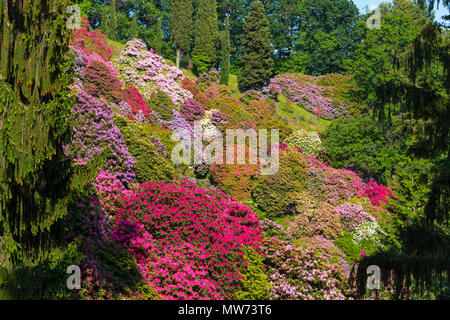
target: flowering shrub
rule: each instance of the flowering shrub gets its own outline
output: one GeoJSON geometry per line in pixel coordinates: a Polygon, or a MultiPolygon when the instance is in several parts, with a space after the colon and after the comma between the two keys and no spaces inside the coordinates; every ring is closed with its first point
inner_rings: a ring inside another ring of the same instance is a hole
{"type": "Polygon", "coordinates": [[[389,204],[388,199],[390,197],[395,197],[392,192],[389,188],[385,186],[379,185],[375,182],[372,181],[367,184],[363,192],[362,196],[367,196],[370,200],[373,206],[381,206],[382,203],[386,203],[389,204]]]}
{"type": "Polygon", "coordinates": [[[73,37],[72,41],[75,48],[82,51],[87,55],[93,54],[97,54],[101,57],[106,61],[109,61],[112,55],[112,48],[107,45],[107,39],[105,35],[99,30],[92,31],[92,29],[88,20],[82,17],[81,24],[81,28],[73,31],[73,37]]]}
{"type": "Polygon", "coordinates": [[[220,75],[216,68],[213,67],[207,72],[201,74],[197,79],[197,83],[201,91],[204,91],[204,89],[210,86],[218,81],[220,75]]]}
{"type": "Polygon", "coordinates": [[[141,40],[133,39],[126,44],[118,59],[114,64],[120,75],[120,78],[124,83],[134,85],[140,92],[145,99],[149,100],[153,93],[158,90],[164,92],[170,98],[172,102],[178,105],[182,103],[187,99],[192,98],[192,94],[181,86],[183,75],[182,71],[166,63],[164,59],[160,56],[151,51],[148,51],[146,46],[141,40]]]}
{"type": "Polygon", "coordinates": [[[152,111],[142,97],[139,92],[135,87],[131,85],[127,85],[123,93],[123,96],[126,102],[131,108],[134,115],[138,115],[140,111],[142,113],[146,119],[149,119],[151,115],[152,111]]]}
{"type": "Polygon", "coordinates": [[[180,109],[180,114],[189,122],[193,124],[194,121],[198,121],[202,119],[205,113],[205,109],[204,108],[200,103],[193,99],[188,99],[188,100],[184,102],[180,109]]]}
{"type": "Polygon", "coordinates": [[[98,200],[91,196],[87,198],[83,198],[70,208],[70,214],[67,219],[66,223],[69,229],[66,241],[78,241],[78,251],[85,257],[78,264],[81,270],[81,290],[75,290],[75,298],[91,300],[104,299],[159,299],[158,294],[141,276],[131,253],[116,244],[112,241],[110,231],[111,227],[105,214],[98,200]]]}
{"type": "Polygon", "coordinates": [[[73,123],[74,134],[71,143],[65,147],[65,152],[71,155],[78,163],[83,164],[101,155],[105,157],[105,162],[103,169],[123,182],[128,183],[134,182],[135,178],[135,161],[134,157],[130,155],[121,133],[114,123],[112,113],[112,109],[104,102],[98,100],[82,90],[77,93],[77,101],[73,109],[74,118],[73,123]]]}
{"type": "Polygon", "coordinates": [[[338,238],[343,235],[342,225],[341,224],[339,215],[332,211],[332,207],[325,203],[321,203],[317,208],[306,210],[296,215],[293,221],[291,221],[287,231],[295,238],[318,236],[322,236],[328,239],[333,239],[338,238]]]}
{"type": "Polygon", "coordinates": [[[290,136],[285,141],[288,145],[300,147],[306,155],[318,153],[322,148],[322,143],[320,138],[317,132],[313,131],[308,131],[301,129],[296,131],[290,136]]]}
{"type": "Polygon", "coordinates": [[[255,90],[248,90],[241,94],[240,98],[241,102],[247,105],[254,101],[263,99],[263,95],[259,92],[255,90]]]}
{"type": "MultiPolygon", "coordinates": [[[[249,148],[246,146],[246,164],[237,164],[237,155],[235,151],[234,164],[226,164],[226,161],[223,161],[223,164],[212,164],[210,168],[210,178],[212,183],[218,188],[224,192],[231,195],[239,201],[247,201],[251,196],[251,192],[255,180],[259,172],[259,164],[249,164],[249,148]]],[[[226,154],[226,150],[224,150],[224,159],[226,154]]]]}
{"type": "Polygon", "coordinates": [[[87,64],[84,71],[84,89],[90,94],[96,97],[103,97],[108,101],[117,103],[122,100],[123,96],[122,88],[122,84],[118,78],[118,74],[110,64],[103,61],[101,57],[97,55],[90,55],[86,57],[87,59],[87,64]]]}
{"type": "Polygon", "coordinates": [[[363,223],[368,222],[375,222],[375,218],[374,218],[366,212],[364,211],[363,207],[359,205],[347,202],[333,209],[333,211],[340,216],[341,222],[343,227],[345,231],[352,232],[355,228],[363,223]]]}
{"type": "Polygon", "coordinates": [[[271,220],[266,218],[261,221],[261,227],[264,233],[265,237],[274,238],[284,241],[292,241],[293,239],[292,235],[284,229],[284,227],[275,222],[271,220]]]}
{"type": "Polygon", "coordinates": [[[332,98],[327,96],[327,92],[325,88],[317,84],[317,79],[314,77],[297,74],[281,74],[272,79],[269,86],[263,90],[264,96],[276,99],[279,94],[283,94],[292,102],[301,106],[307,110],[312,112],[319,117],[326,119],[335,119],[341,117],[348,117],[347,104],[342,101],[336,101],[332,98]]]}
{"type": "Polygon", "coordinates": [[[321,201],[325,201],[334,206],[335,206],[353,197],[361,195],[363,188],[362,180],[353,172],[349,170],[341,170],[330,167],[325,164],[314,155],[308,156],[309,164],[307,172],[308,175],[307,188],[311,195],[321,201]]]}
{"type": "Polygon", "coordinates": [[[114,215],[116,209],[122,198],[130,193],[130,191],[126,189],[120,180],[115,176],[104,170],[101,170],[95,180],[95,185],[97,192],[98,197],[101,204],[106,213],[110,215],[114,215]]]}
{"type": "Polygon", "coordinates": [[[219,98],[215,98],[210,100],[209,105],[211,109],[217,110],[227,116],[227,121],[236,124],[240,122],[249,118],[243,111],[243,107],[240,101],[233,97],[223,97],[219,98]]]}
{"type": "Polygon", "coordinates": [[[382,245],[380,237],[384,233],[380,227],[377,222],[368,222],[364,223],[357,227],[355,229],[352,234],[353,236],[353,241],[357,244],[361,244],[362,241],[371,241],[375,243],[379,246],[383,246],[382,245]]]}
{"type": "Polygon", "coordinates": [[[151,283],[164,298],[171,299],[231,298],[240,284],[241,278],[239,270],[243,262],[243,246],[255,247],[260,242],[259,235],[261,231],[257,217],[249,208],[233,200],[221,192],[197,188],[194,184],[185,182],[175,185],[149,182],[140,185],[132,196],[125,197],[118,211],[117,221],[122,221],[119,225],[124,224],[123,228],[114,230],[117,241],[128,248],[135,256],[141,272],[147,281],[151,283]]]}
{"type": "Polygon", "coordinates": [[[274,102],[262,99],[258,100],[255,100],[251,102],[245,107],[246,111],[250,113],[252,117],[254,123],[259,126],[266,128],[266,124],[275,116],[276,110],[274,102]]]}
{"type": "Polygon", "coordinates": [[[290,300],[297,299],[314,300],[345,299],[349,289],[347,282],[349,268],[345,261],[343,253],[328,240],[322,237],[317,237],[310,239],[306,238],[301,240],[300,245],[296,245],[276,239],[265,239],[263,242],[263,253],[265,256],[265,263],[268,268],[272,294],[273,298],[279,300],[290,300]]]}

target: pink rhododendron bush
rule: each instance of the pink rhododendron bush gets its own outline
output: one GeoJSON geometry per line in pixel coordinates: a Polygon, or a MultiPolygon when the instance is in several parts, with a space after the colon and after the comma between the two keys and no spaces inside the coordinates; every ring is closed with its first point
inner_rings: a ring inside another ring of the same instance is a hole
{"type": "Polygon", "coordinates": [[[345,260],[345,256],[331,241],[319,236],[317,237],[300,239],[296,244],[286,241],[281,241],[275,238],[269,238],[264,240],[263,244],[265,259],[265,263],[269,270],[269,277],[272,288],[272,294],[274,299],[285,300],[290,300],[301,299],[306,300],[329,299],[343,299],[347,298],[350,292],[347,282],[350,269],[349,265],[345,260]]]}
{"type": "Polygon", "coordinates": [[[123,83],[135,86],[138,89],[145,99],[150,99],[153,93],[159,90],[167,94],[174,103],[178,105],[193,97],[191,93],[182,87],[183,74],[182,71],[173,66],[169,65],[162,57],[152,51],[147,50],[146,46],[141,40],[133,39],[126,44],[121,53],[119,58],[114,63],[116,69],[119,73],[123,83]]]}
{"type": "Polygon", "coordinates": [[[221,192],[202,189],[191,183],[170,184],[149,182],[139,185],[133,194],[125,197],[119,206],[115,219],[117,226],[113,231],[115,241],[129,249],[136,258],[140,272],[162,297],[169,299],[231,299],[242,281],[239,270],[243,262],[243,246],[249,246],[257,248],[260,241],[259,235],[261,231],[257,217],[250,209],[221,192]]]}
{"type": "Polygon", "coordinates": [[[262,90],[265,97],[271,98],[276,100],[281,93],[291,101],[301,106],[305,109],[312,112],[317,116],[324,119],[336,119],[342,117],[348,117],[349,113],[347,109],[348,105],[345,101],[338,99],[334,99],[332,87],[325,87],[318,84],[319,77],[308,76],[300,74],[281,74],[272,79],[269,85],[262,90]]]}

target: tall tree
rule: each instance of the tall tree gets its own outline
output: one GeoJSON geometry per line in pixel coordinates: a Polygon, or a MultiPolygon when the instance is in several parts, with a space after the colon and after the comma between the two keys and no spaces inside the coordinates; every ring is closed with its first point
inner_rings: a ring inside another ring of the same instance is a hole
{"type": "Polygon", "coordinates": [[[164,36],[162,28],[162,19],[158,19],[158,21],[154,26],[152,29],[154,30],[154,37],[153,37],[151,45],[154,51],[160,54],[162,53],[162,51],[164,36]]]}
{"type": "Polygon", "coordinates": [[[228,85],[229,80],[230,66],[230,23],[229,16],[227,16],[224,33],[223,36],[221,55],[220,72],[220,83],[223,84],[228,85]]]}
{"type": "Polygon", "coordinates": [[[198,0],[197,13],[195,21],[195,44],[193,52],[193,56],[197,57],[196,61],[202,61],[207,65],[204,67],[208,67],[212,65],[216,62],[216,43],[218,36],[218,25],[217,4],[217,0],[198,0]]]}
{"type": "Polygon", "coordinates": [[[177,55],[176,64],[179,69],[180,65],[180,62],[184,54],[189,54],[191,49],[192,40],[193,32],[193,11],[192,0],[172,0],[171,7],[171,37],[177,48],[177,55]]]}
{"type": "MultiPolygon", "coordinates": [[[[450,295],[450,229],[448,224],[450,211],[450,69],[450,40],[439,24],[428,19],[423,24],[412,42],[398,58],[395,68],[404,74],[396,80],[395,88],[376,90],[378,114],[384,115],[393,101],[400,104],[404,113],[410,118],[414,119],[413,123],[422,122],[417,141],[412,149],[417,157],[432,160],[434,178],[421,205],[423,209],[418,217],[403,224],[399,230],[399,246],[364,258],[359,263],[357,274],[359,294],[364,295],[366,291],[367,267],[371,265],[378,265],[383,273],[382,282],[388,283],[392,274],[395,281],[396,295],[401,297],[414,286],[420,295],[427,290],[438,298],[447,299],[450,295]]],[[[394,202],[391,209],[396,214],[398,205],[403,210],[401,202],[405,202],[405,196],[394,202]]],[[[434,1],[430,0],[430,9],[433,9],[434,1]]],[[[449,1],[443,1],[446,5],[449,1]]]]}
{"type": "Polygon", "coordinates": [[[137,17],[138,16],[134,15],[132,21],[132,23],[130,29],[130,35],[131,39],[133,39],[138,38],[139,34],[138,29],[137,17]]]}
{"type": "Polygon", "coordinates": [[[47,252],[51,244],[51,229],[67,212],[67,207],[76,181],[70,160],[64,155],[63,144],[70,142],[71,133],[69,120],[73,103],[69,95],[69,76],[65,65],[69,44],[70,31],[66,26],[66,16],[67,1],[59,0],[42,0],[40,5],[29,5],[24,8],[22,1],[4,1],[0,3],[0,43],[1,47],[0,60],[0,246],[0,267],[4,267],[1,262],[5,257],[15,266],[23,266],[26,261],[39,261],[42,252],[47,252]]]}
{"type": "Polygon", "coordinates": [[[107,27],[107,35],[110,39],[114,41],[118,39],[118,22],[117,9],[116,0],[112,0],[111,3],[109,11],[110,18],[109,19],[109,24],[107,27]]]}
{"type": "Polygon", "coordinates": [[[269,81],[272,74],[272,70],[274,63],[272,56],[273,50],[270,40],[270,31],[263,4],[259,1],[255,1],[249,7],[250,13],[246,18],[244,25],[244,31],[242,41],[242,47],[243,54],[242,61],[243,69],[239,77],[239,89],[243,91],[254,88],[260,88],[269,81]]]}
{"type": "Polygon", "coordinates": [[[301,28],[298,33],[297,44],[298,51],[306,53],[307,58],[306,71],[308,74],[317,75],[343,71],[343,60],[351,58],[356,47],[360,40],[355,30],[356,25],[359,19],[359,10],[353,2],[348,0],[305,0],[303,5],[304,9],[304,20],[301,28]]]}

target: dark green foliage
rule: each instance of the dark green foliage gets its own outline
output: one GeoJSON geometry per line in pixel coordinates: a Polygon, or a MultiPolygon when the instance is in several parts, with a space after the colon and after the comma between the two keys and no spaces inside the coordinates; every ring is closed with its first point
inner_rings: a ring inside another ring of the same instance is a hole
{"type": "Polygon", "coordinates": [[[275,175],[261,176],[258,178],[252,191],[252,195],[259,209],[266,211],[269,217],[283,216],[289,213],[289,210],[295,209],[295,200],[292,196],[293,193],[301,191],[304,187],[305,183],[307,161],[303,155],[294,148],[290,147],[280,154],[279,172],[275,175]]]}
{"type": "Polygon", "coordinates": [[[260,1],[255,1],[249,6],[250,13],[246,18],[244,26],[244,31],[242,40],[243,52],[242,62],[243,68],[238,79],[239,85],[239,89],[243,92],[252,89],[260,88],[268,82],[272,74],[273,62],[272,56],[273,50],[270,40],[271,37],[264,7],[260,1]]]}
{"type": "Polygon", "coordinates": [[[229,16],[227,16],[223,38],[222,45],[221,55],[220,70],[220,83],[226,85],[228,85],[229,80],[230,66],[230,25],[229,16]]]}
{"type": "Polygon", "coordinates": [[[0,259],[15,263],[39,264],[39,255],[51,246],[51,226],[67,214],[67,206],[74,192],[81,191],[84,181],[71,166],[71,161],[63,154],[63,144],[68,143],[71,132],[68,120],[70,116],[73,102],[69,95],[69,77],[67,73],[69,66],[66,60],[70,31],[66,26],[66,1],[42,1],[40,6],[34,4],[30,1],[12,2],[0,3],[0,42],[1,46],[0,63],[0,160],[0,240],[4,249],[0,253],[0,259]]]}
{"type": "Polygon", "coordinates": [[[347,258],[347,261],[352,262],[357,262],[361,257],[361,253],[364,249],[365,254],[370,255],[374,254],[378,249],[378,245],[373,241],[366,239],[361,240],[360,244],[355,243],[353,240],[353,234],[344,231],[344,236],[334,240],[334,244],[340,248],[345,254],[347,258]]]}
{"type": "Polygon", "coordinates": [[[243,250],[245,255],[244,258],[245,262],[243,267],[241,268],[240,272],[243,278],[241,287],[236,293],[236,298],[239,300],[263,300],[268,299],[270,292],[270,285],[268,277],[265,273],[265,266],[263,262],[264,259],[251,247],[245,247],[243,250]]]}
{"type": "Polygon", "coordinates": [[[192,0],[171,0],[171,34],[172,40],[175,44],[177,48],[177,67],[179,67],[180,61],[184,54],[189,54],[191,50],[193,31],[193,13],[192,0]]]}
{"type": "Polygon", "coordinates": [[[198,0],[198,2],[196,10],[197,14],[195,18],[195,47],[194,45],[193,55],[198,56],[204,56],[208,58],[209,65],[207,69],[216,62],[216,42],[218,37],[217,26],[217,0],[198,0]]]}
{"type": "Polygon", "coordinates": [[[174,103],[172,101],[168,96],[168,95],[163,92],[158,90],[154,93],[151,96],[147,103],[150,108],[151,109],[155,111],[160,115],[163,120],[168,121],[172,120],[172,114],[173,116],[172,110],[176,108],[174,103]]]}
{"type": "MultiPolygon", "coordinates": [[[[450,131],[449,127],[450,119],[450,81],[450,42],[447,34],[442,31],[439,25],[429,20],[424,20],[418,26],[419,32],[414,35],[404,54],[395,61],[395,72],[402,74],[392,82],[385,81],[375,86],[373,95],[377,112],[380,119],[390,119],[392,103],[401,104],[401,111],[424,124],[423,128],[419,133],[415,151],[417,155],[433,162],[433,176],[423,214],[419,211],[419,216],[401,225],[398,230],[399,246],[361,260],[356,277],[360,296],[364,296],[367,276],[364,271],[368,265],[378,265],[387,274],[393,273],[395,278],[395,295],[402,298],[410,287],[421,294],[428,290],[435,290],[436,278],[439,284],[437,296],[443,296],[442,290],[448,290],[450,278],[450,235],[448,225],[450,209],[450,131]]],[[[409,200],[413,204],[418,200],[410,196],[401,199],[400,207],[409,200]]],[[[386,283],[390,280],[383,275],[382,282],[386,283]]],[[[407,20],[411,16],[403,15],[403,19],[407,20]]],[[[432,7],[435,1],[429,1],[432,7]]],[[[406,190],[411,189],[411,184],[406,190]]],[[[382,76],[387,77],[385,72],[382,76]]]]}
{"type": "Polygon", "coordinates": [[[394,172],[395,167],[401,165],[407,160],[406,154],[406,138],[404,132],[403,134],[396,132],[396,128],[392,125],[382,124],[367,118],[360,118],[358,119],[340,119],[335,121],[330,124],[322,138],[323,145],[328,153],[331,154],[331,159],[336,167],[340,168],[344,167],[354,170],[367,178],[374,178],[379,182],[387,183],[394,172]]]}
{"type": "Polygon", "coordinates": [[[351,57],[356,46],[359,41],[359,37],[355,31],[355,26],[359,17],[359,12],[356,6],[352,1],[344,0],[306,0],[303,5],[305,20],[298,34],[297,44],[300,52],[306,56],[307,62],[305,66],[306,74],[317,75],[343,71],[343,60],[351,57]]]}
{"type": "Polygon", "coordinates": [[[136,177],[139,184],[147,181],[160,182],[171,182],[176,174],[172,163],[164,158],[152,141],[153,131],[151,127],[146,125],[141,125],[134,121],[132,121],[122,117],[117,117],[114,122],[120,130],[131,155],[135,157],[136,161],[136,177]]]}

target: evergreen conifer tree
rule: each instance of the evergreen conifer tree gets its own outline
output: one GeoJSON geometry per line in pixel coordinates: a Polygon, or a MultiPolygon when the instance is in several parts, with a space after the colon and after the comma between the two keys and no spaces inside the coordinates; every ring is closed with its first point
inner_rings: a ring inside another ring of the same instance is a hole
{"type": "Polygon", "coordinates": [[[259,1],[254,1],[249,8],[250,13],[246,18],[244,26],[244,30],[242,40],[242,48],[243,54],[242,61],[243,69],[239,77],[239,87],[241,91],[245,91],[249,89],[259,88],[268,82],[271,76],[274,63],[273,60],[273,49],[270,40],[270,34],[268,21],[265,15],[265,10],[263,4],[259,1]]]}
{"type": "Polygon", "coordinates": [[[230,25],[229,16],[227,16],[224,34],[223,39],[221,54],[220,73],[220,83],[226,85],[228,85],[229,80],[230,66],[230,25]]]}
{"type": "Polygon", "coordinates": [[[171,37],[177,48],[177,58],[176,62],[178,69],[180,66],[180,62],[184,54],[189,54],[191,49],[192,40],[193,32],[193,13],[192,0],[172,0],[171,7],[171,37]]]}
{"type": "Polygon", "coordinates": [[[193,56],[197,57],[196,61],[201,61],[209,65],[204,68],[208,68],[216,62],[216,42],[218,35],[217,27],[218,23],[217,6],[217,0],[198,0],[197,14],[195,24],[195,44],[193,52],[193,56]]]}

